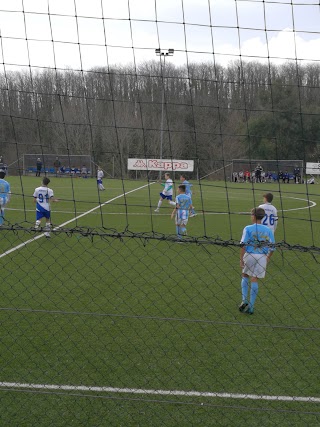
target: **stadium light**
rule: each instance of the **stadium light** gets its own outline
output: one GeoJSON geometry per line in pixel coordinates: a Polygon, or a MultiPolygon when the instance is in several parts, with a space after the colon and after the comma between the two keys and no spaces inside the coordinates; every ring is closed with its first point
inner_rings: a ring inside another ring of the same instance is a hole
{"type": "MultiPolygon", "coordinates": [[[[160,57],[161,76],[162,78],[162,104],[161,102],[162,107],[161,116],[160,137],[160,159],[162,159],[163,155],[163,132],[164,114],[165,92],[164,78],[165,64],[166,57],[171,56],[173,56],[175,50],[171,48],[165,51],[163,51],[159,48],[158,47],[155,51],[156,55],[160,57]],[[161,58],[163,58],[163,65],[162,67],[162,63],[161,58]]],[[[161,180],[162,173],[159,170],[159,179],[161,180]]]]}

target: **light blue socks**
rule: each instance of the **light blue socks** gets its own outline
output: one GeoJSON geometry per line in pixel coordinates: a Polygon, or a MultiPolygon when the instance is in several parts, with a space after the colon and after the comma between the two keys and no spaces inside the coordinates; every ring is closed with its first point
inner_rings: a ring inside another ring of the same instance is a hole
{"type": "Polygon", "coordinates": [[[257,295],[258,295],[258,283],[256,282],[251,282],[250,302],[250,308],[253,309],[257,295]]]}
{"type": "Polygon", "coordinates": [[[247,300],[249,285],[249,278],[247,277],[243,277],[241,282],[242,296],[242,301],[244,302],[248,301],[247,300]]]}
{"type": "Polygon", "coordinates": [[[1,226],[4,222],[4,212],[1,208],[0,210],[0,224],[1,226]]]}

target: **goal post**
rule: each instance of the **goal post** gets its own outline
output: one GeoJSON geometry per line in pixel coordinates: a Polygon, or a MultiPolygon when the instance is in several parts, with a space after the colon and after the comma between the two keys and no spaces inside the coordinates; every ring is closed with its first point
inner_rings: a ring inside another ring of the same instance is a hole
{"type": "Polygon", "coordinates": [[[252,175],[258,165],[260,165],[263,171],[268,175],[269,179],[273,180],[277,179],[279,173],[288,173],[290,179],[294,179],[295,171],[299,170],[302,177],[304,169],[304,164],[303,160],[299,159],[293,160],[276,160],[254,159],[233,159],[231,166],[231,173],[230,180],[233,181],[234,179],[234,173],[249,171],[252,175]]]}
{"type": "Polygon", "coordinates": [[[41,173],[45,173],[48,175],[54,175],[58,173],[60,176],[67,175],[81,175],[82,168],[86,168],[88,176],[94,176],[94,164],[90,155],[70,155],[48,154],[23,154],[23,174],[28,175],[36,173],[37,169],[37,161],[39,158],[42,164],[41,173]]]}

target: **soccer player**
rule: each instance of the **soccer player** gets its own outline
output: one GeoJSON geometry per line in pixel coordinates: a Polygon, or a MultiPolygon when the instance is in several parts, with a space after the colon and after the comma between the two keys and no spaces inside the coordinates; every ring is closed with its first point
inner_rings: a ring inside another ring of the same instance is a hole
{"type": "Polygon", "coordinates": [[[307,180],[307,184],[315,184],[315,180],[314,176],[311,176],[310,179],[307,180]]]}
{"type": "Polygon", "coordinates": [[[243,231],[241,241],[244,245],[240,248],[240,266],[242,270],[241,290],[242,294],[242,301],[239,307],[239,311],[249,314],[254,314],[254,306],[258,292],[258,280],[265,277],[267,265],[275,249],[271,244],[275,244],[274,235],[270,228],[261,224],[261,221],[264,217],[265,213],[263,209],[259,207],[251,209],[251,217],[252,225],[246,226],[243,231]],[[249,276],[251,280],[250,298],[248,301],[249,285],[249,276]]]}
{"type": "Polygon", "coordinates": [[[283,180],[283,173],[284,172],[280,171],[278,173],[278,179],[277,179],[280,184],[280,180],[283,180]]]}
{"type": "Polygon", "coordinates": [[[57,177],[60,171],[61,163],[61,161],[60,161],[58,156],[57,156],[53,164],[55,171],[56,177],[57,177]]]}
{"type": "Polygon", "coordinates": [[[237,183],[235,182],[238,182],[238,172],[234,171],[232,175],[233,181],[233,182],[237,183]]]}
{"type": "Polygon", "coordinates": [[[6,175],[6,173],[4,169],[0,169],[0,226],[2,226],[4,221],[4,211],[5,207],[10,200],[11,191],[10,190],[10,184],[4,179],[6,175]]]}
{"type": "Polygon", "coordinates": [[[246,182],[250,182],[250,175],[251,175],[249,171],[247,169],[244,173],[244,181],[246,182]]]}
{"type": "Polygon", "coordinates": [[[301,175],[300,168],[296,165],[295,165],[293,173],[294,175],[294,180],[296,184],[299,184],[301,181],[301,175]]]}
{"type": "MultiPolygon", "coordinates": [[[[186,195],[190,197],[191,201],[191,205],[192,203],[192,188],[191,188],[193,185],[187,181],[186,176],[183,174],[181,174],[180,177],[181,184],[185,185],[186,188],[185,193],[186,195]]],[[[193,206],[192,205],[191,211],[189,216],[192,217],[196,216],[197,215],[193,206]]]]}
{"type": "Polygon", "coordinates": [[[254,176],[255,174],[255,181],[257,182],[261,182],[261,174],[263,170],[262,166],[258,163],[255,169],[254,176]]]}
{"type": "Polygon", "coordinates": [[[187,234],[186,226],[188,222],[189,213],[192,208],[192,202],[190,197],[186,193],[186,184],[180,184],[178,188],[178,195],[176,198],[176,206],[171,215],[171,219],[175,216],[176,231],[178,239],[182,241],[182,236],[187,234]]]}
{"type": "Polygon", "coordinates": [[[87,178],[88,172],[88,170],[86,166],[84,164],[81,169],[81,174],[83,178],[87,178]]]}
{"type": "Polygon", "coordinates": [[[100,191],[104,191],[105,189],[105,187],[103,185],[102,180],[104,176],[104,173],[100,167],[98,167],[97,174],[97,182],[98,188],[100,191]]]}
{"type": "Polygon", "coordinates": [[[160,194],[160,198],[158,202],[157,208],[154,210],[158,213],[163,201],[164,200],[168,200],[169,204],[176,207],[176,203],[172,201],[173,189],[173,182],[171,178],[169,173],[165,173],[165,177],[166,181],[164,184],[160,182],[160,183],[164,188],[160,194]]]}
{"type": "Polygon", "coordinates": [[[290,179],[288,171],[285,171],[283,175],[283,183],[286,183],[286,181],[289,185],[289,181],[290,179]]]}
{"type": "Polygon", "coordinates": [[[50,202],[57,202],[58,200],[53,198],[54,194],[52,189],[48,188],[48,184],[50,183],[50,178],[44,177],[42,181],[42,185],[36,188],[33,195],[36,206],[36,219],[35,228],[37,229],[40,227],[42,218],[45,218],[46,222],[45,229],[45,236],[50,239],[51,215],[50,202]]]}
{"type": "Polygon", "coordinates": [[[260,208],[264,209],[265,213],[264,217],[262,221],[262,224],[267,226],[268,227],[275,233],[277,227],[278,219],[277,209],[272,204],[273,198],[273,194],[271,193],[265,193],[263,196],[263,204],[259,205],[259,209],[260,208]]]}
{"type": "Polygon", "coordinates": [[[42,164],[41,158],[38,158],[36,162],[36,177],[40,177],[41,174],[42,164]]]}

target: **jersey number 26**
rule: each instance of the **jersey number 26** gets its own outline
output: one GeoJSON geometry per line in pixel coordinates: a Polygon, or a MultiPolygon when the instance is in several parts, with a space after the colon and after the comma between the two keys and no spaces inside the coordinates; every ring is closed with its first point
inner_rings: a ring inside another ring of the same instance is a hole
{"type": "Polygon", "coordinates": [[[273,226],[275,222],[275,218],[273,214],[269,214],[271,215],[265,215],[265,216],[263,220],[262,224],[267,226],[269,225],[273,226]]]}

